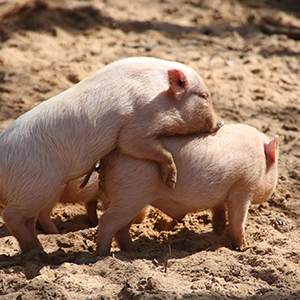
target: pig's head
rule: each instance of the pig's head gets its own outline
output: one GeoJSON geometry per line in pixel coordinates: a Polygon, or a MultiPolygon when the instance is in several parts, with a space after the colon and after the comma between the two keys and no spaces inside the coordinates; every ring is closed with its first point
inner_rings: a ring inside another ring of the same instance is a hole
{"type": "Polygon", "coordinates": [[[200,132],[205,132],[209,133],[217,131],[224,123],[224,121],[219,119],[215,114],[212,105],[210,93],[202,78],[194,71],[187,68],[186,70],[176,69],[172,69],[168,70],[168,75],[170,87],[169,92],[172,98],[176,100],[175,107],[178,109],[182,123],[181,129],[182,129],[181,134],[200,132]]]}

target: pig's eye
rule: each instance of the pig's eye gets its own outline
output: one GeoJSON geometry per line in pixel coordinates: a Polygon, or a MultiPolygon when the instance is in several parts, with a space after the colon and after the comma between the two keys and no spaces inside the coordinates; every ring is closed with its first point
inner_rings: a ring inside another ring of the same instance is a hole
{"type": "Polygon", "coordinates": [[[209,96],[207,93],[203,92],[198,94],[200,95],[199,96],[202,98],[204,98],[208,103],[210,101],[209,96]]]}
{"type": "Polygon", "coordinates": [[[202,92],[194,92],[193,94],[197,96],[198,97],[202,98],[207,102],[211,101],[210,100],[208,93],[202,92]]]}

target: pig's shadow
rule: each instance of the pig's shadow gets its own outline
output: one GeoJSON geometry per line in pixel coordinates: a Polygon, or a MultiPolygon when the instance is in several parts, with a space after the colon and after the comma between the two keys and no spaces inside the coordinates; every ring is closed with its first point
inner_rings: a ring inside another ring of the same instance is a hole
{"type": "MultiPolygon", "coordinates": [[[[90,223],[86,215],[77,215],[71,218],[68,218],[68,220],[64,221],[57,218],[51,218],[54,223],[58,229],[60,233],[64,233],[75,232],[81,230],[87,229],[93,227],[90,223]]],[[[1,226],[0,224],[0,238],[3,238],[7,236],[11,236],[11,235],[8,229],[4,223],[3,222],[1,226]]],[[[44,233],[43,231],[37,223],[37,234],[44,233]]]]}
{"type": "Polygon", "coordinates": [[[15,266],[22,266],[22,271],[27,279],[32,279],[39,275],[40,275],[40,270],[45,266],[49,266],[53,269],[58,268],[62,264],[66,262],[71,262],[79,265],[95,263],[96,259],[95,255],[88,252],[78,252],[66,251],[61,248],[51,253],[40,252],[38,253],[33,253],[31,252],[23,254],[23,253],[12,256],[4,254],[0,255],[0,270],[3,269],[12,268],[15,266]]]}
{"type": "Polygon", "coordinates": [[[7,237],[5,236],[9,236],[11,235],[8,229],[4,223],[0,226],[0,238],[7,237]]]}
{"type": "MultiPolygon", "coordinates": [[[[197,233],[187,228],[183,228],[166,241],[160,242],[145,236],[138,238],[134,241],[135,251],[130,252],[122,251],[116,251],[111,254],[116,258],[123,261],[131,261],[139,259],[144,259],[152,261],[158,267],[167,268],[172,260],[186,257],[198,252],[205,251],[214,251],[221,247],[231,248],[230,241],[230,236],[228,228],[222,236],[219,236],[212,231],[201,233],[197,233]]],[[[96,249],[91,249],[91,252],[85,251],[79,251],[75,252],[71,250],[61,248],[51,253],[42,252],[37,254],[18,254],[13,256],[5,255],[0,255],[0,269],[10,268],[14,266],[23,266],[22,271],[27,279],[32,279],[39,275],[41,269],[45,266],[49,266],[54,269],[66,262],[82,265],[86,264],[89,265],[105,259],[105,257],[96,257],[94,250],[96,249]]]]}
{"type": "Polygon", "coordinates": [[[158,241],[145,236],[139,238],[134,241],[135,252],[130,252],[120,251],[115,253],[116,257],[122,260],[145,259],[153,260],[156,259],[160,263],[169,259],[182,258],[203,251],[214,251],[222,247],[232,249],[231,238],[229,230],[227,228],[223,235],[218,235],[211,230],[207,232],[197,233],[185,227],[183,228],[170,238],[165,241],[161,242],[158,241]]]}
{"type": "MultiPolygon", "coordinates": [[[[92,227],[97,227],[91,224],[86,214],[82,214],[84,215],[76,215],[72,217],[68,217],[67,220],[62,220],[58,218],[51,218],[51,219],[57,228],[59,232],[59,233],[63,234],[72,232],[76,232],[76,231],[88,229],[92,227]]],[[[38,223],[37,225],[37,233],[44,233],[42,229],[40,227],[38,223]]]]}

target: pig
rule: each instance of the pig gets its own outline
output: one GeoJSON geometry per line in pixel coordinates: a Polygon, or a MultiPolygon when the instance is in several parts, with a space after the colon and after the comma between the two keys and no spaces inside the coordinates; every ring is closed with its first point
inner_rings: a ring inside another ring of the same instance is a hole
{"type": "Polygon", "coordinates": [[[254,128],[243,124],[235,124],[231,125],[224,125],[217,133],[209,135],[205,134],[177,137],[163,137],[162,142],[172,153],[178,169],[178,178],[176,189],[172,190],[167,188],[158,178],[159,170],[156,165],[149,161],[138,160],[123,154],[116,149],[103,160],[102,176],[103,180],[103,191],[111,202],[111,207],[100,217],[96,254],[102,256],[109,254],[113,236],[122,250],[132,250],[133,246],[129,233],[131,221],[145,206],[151,205],[159,209],[174,219],[181,220],[187,213],[205,210],[211,210],[213,214],[213,228],[217,233],[222,234],[226,224],[226,209],[228,214],[229,229],[231,233],[233,248],[242,250],[246,245],[244,227],[249,205],[261,203],[269,198],[276,186],[277,180],[278,136],[276,136],[270,141],[265,135],[254,128]]]}
{"type": "MultiPolygon", "coordinates": [[[[99,187],[98,173],[94,172],[91,175],[86,185],[82,188],[82,184],[86,178],[81,177],[68,183],[64,185],[62,193],[57,201],[53,201],[48,204],[38,215],[38,223],[45,233],[52,234],[58,234],[59,232],[57,228],[53,222],[50,218],[50,215],[56,202],[63,203],[84,203],[86,208],[87,214],[90,224],[90,225],[94,227],[98,225],[97,206],[99,200],[102,204],[103,210],[107,210],[110,206],[110,202],[108,198],[104,195],[99,187]]],[[[148,211],[148,206],[142,210],[136,218],[135,218],[133,223],[138,224],[142,223],[148,211]]]]}
{"type": "Polygon", "coordinates": [[[2,217],[11,234],[17,239],[22,251],[35,250],[39,251],[43,249],[37,237],[35,227],[37,215],[43,208],[56,202],[62,192],[65,184],[91,172],[96,163],[117,147],[124,153],[139,159],[153,160],[159,164],[163,181],[173,189],[175,185],[177,173],[172,156],[158,137],[163,135],[186,134],[202,131],[213,132],[223,125],[223,121],[219,120],[213,110],[209,92],[201,77],[193,70],[183,64],[152,58],[139,57],[125,59],[112,63],[60,94],[40,104],[11,123],[0,136],[0,204],[5,207],[2,213],[2,217]]]}

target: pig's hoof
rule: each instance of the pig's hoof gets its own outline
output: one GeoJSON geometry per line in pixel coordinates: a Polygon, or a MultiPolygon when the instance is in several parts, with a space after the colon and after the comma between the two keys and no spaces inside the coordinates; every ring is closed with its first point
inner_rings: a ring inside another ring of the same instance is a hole
{"type": "Polygon", "coordinates": [[[21,259],[24,260],[34,261],[39,260],[45,260],[45,256],[47,256],[47,253],[42,249],[37,248],[35,249],[27,249],[26,251],[22,251],[21,255],[20,256],[21,259]]]}
{"type": "Polygon", "coordinates": [[[234,239],[232,245],[234,250],[239,252],[243,252],[247,250],[248,249],[246,240],[244,239],[240,240],[238,239],[234,239]]]}
{"type": "Polygon", "coordinates": [[[161,172],[163,180],[167,185],[173,189],[175,188],[175,185],[177,181],[177,171],[176,166],[173,160],[172,156],[170,156],[168,162],[166,163],[161,163],[161,172]]]}
{"type": "Polygon", "coordinates": [[[240,247],[242,248],[237,247],[233,249],[235,250],[233,251],[240,252],[244,252],[248,250],[249,249],[251,248],[249,247],[240,247]]]}
{"type": "Polygon", "coordinates": [[[223,223],[219,222],[221,223],[214,222],[216,223],[213,223],[213,229],[216,234],[220,236],[225,232],[225,228],[226,228],[225,224],[222,222],[223,223]]]}
{"type": "Polygon", "coordinates": [[[168,174],[166,181],[166,184],[173,189],[175,188],[175,185],[177,181],[177,176],[176,172],[171,172],[173,173],[168,174]]]}
{"type": "Polygon", "coordinates": [[[96,253],[95,253],[97,256],[104,257],[108,256],[110,253],[110,251],[108,251],[101,249],[98,248],[96,251],[96,253]]]}
{"type": "Polygon", "coordinates": [[[37,241],[38,242],[34,245],[20,245],[20,247],[22,251],[23,254],[26,255],[31,254],[36,255],[42,252],[44,252],[43,248],[39,242],[37,241]]]}
{"type": "Polygon", "coordinates": [[[170,188],[175,189],[175,186],[176,182],[172,181],[168,181],[167,179],[166,183],[170,188]]]}

